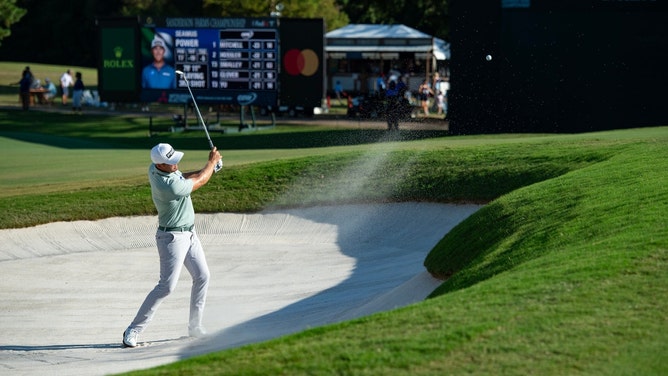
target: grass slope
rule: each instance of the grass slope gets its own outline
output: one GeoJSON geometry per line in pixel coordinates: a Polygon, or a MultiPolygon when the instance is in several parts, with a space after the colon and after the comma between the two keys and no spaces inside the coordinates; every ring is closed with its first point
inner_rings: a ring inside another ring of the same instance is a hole
{"type": "MultiPolygon", "coordinates": [[[[607,149],[588,150],[565,144],[536,150],[505,145],[478,146],[474,152],[445,148],[418,150],[353,150],[342,153],[290,158],[229,167],[193,196],[193,203],[199,212],[249,212],[268,207],[289,207],[333,203],[421,201],[444,202],[486,202],[520,187],[554,177],[605,158],[607,149]]],[[[22,227],[57,221],[68,221],[80,219],[99,219],[113,216],[146,215],[155,214],[145,176],[146,164],[143,157],[138,178],[100,180],[96,183],[78,182],[62,182],[45,186],[32,193],[29,188],[16,188],[12,190],[15,194],[0,198],[0,203],[5,209],[4,216],[0,217],[0,228],[22,227]],[[19,201],[15,196],[21,193],[19,201]]],[[[98,160],[109,152],[103,150],[89,153],[85,163],[98,160]]],[[[80,179],[89,179],[89,175],[99,173],[101,163],[91,167],[93,172],[80,179]]],[[[117,167],[113,164],[108,168],[101,168],[108,173],[117,167]]]]}
{"type": "Polygon", "coordinates": [[[607,158],[549,179],[526,186],[499,197],[444,237],[427,258],[424,265],[433,272],[451,276],[426,302],[349,322],[316,329],[268,342],[194,358],[166,366],[130,374],[151,375],[241,374],[250,375],[282,374],[287,375],[325,374],[376,375],[401,374],[419,375],[450,374],[531,374],[660,375],[668,372],[665,356],[668,351],[668,239],[666,213],[668,206],[668,151],[665,137],[620,145],[607,158]]]}
{"type": "MultiPolygon", "coordinates": [[[[445,138],[441,132],[419,132],[403,131],[395,133],[373,130],[328,129],[324,127],[280,126],[270,131],[227,135],[214,135],[214,143],[222,147],[227,167],[193,198],[198,212],[248,212],[271,206],[280,207],[338,202],[399,201],[486,202],[520,187],[556,176],[604,159],[617,147],[618,141],[607,139],[598,140],[595,148],[586,147],[593,141],[589,138],[546,136],[522,136],[445,138]]],[[[146,178],[149,149],[157,142],[169,142],[187,153],[180,167],[185,171],[200,168],[206,156],[202,131],[146,137],[146,119],[134,116],[75,116],[57,113],[0,111],[0,147],[6,151],[6,179],[0,181],[0,204],[6,214],[0,217],[0,228],[22,227],[57,221],[154,214],[146,178]]]]}
{"type": "MultiPolygon", "coordinates": [[[[424,261],[433,274],[451,277],[426,301],[409,307],[266,342],[191,359],[137,374],[365,374],[376,375],[399,374],[667,374],[668,324],[668,235],[666,231],[668,129],[656,128],[577,135],[528,136],[430,137],[403,132],[388,138],[385,132],[282,128],[274,131],[275,138],[259,133],[216,137],[234,162],[193,197],[198,211],[253,211],[268,207],[371,201],[491,202],[444,237],[424,261]],[[254,163],[242,164],[244,156],[254,163]]],[[[145,138],[145,125],[138,118],[66,117],[0,111],[0,138],[10,177],[0,198],[0,227],[21,227],[44,222],[154,213],[145,179],[146,150],[158,140],[145,138]],[[128,170],[124,173],[107,158],[116,154],[128,170]],[[114,171],[114,176],[94,177],[97,170],[114,171]],[[69,170],[82,171],[62,177],[69,170]],[[35,175],[46,183],[36,184],[35,175]]],[[[201,134],[169,135],[159,139],[180,144],[193,156],[203,158],[201,134]]]]}

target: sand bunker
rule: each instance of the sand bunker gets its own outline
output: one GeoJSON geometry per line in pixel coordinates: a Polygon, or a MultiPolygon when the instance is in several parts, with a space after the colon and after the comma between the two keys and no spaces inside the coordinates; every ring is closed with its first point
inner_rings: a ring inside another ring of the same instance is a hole
{"type": "Polygon", "coordinates": [[[153,321],[139,339],[142,347],[127,349],[120,347],[121,335],[146,295],[157,282],[158,264],[154,240],[156,217],[115,218],[96,221],[61,222],[24,229],[0,230],[1,311],[0,370],[5,375],[102,375],[152,367],[199,354],[261,341],[313,327],[363,316],[423,300],[440,283],[425,272],[422,264],[425,256],[450,229],[477,210],[480,206],[402,203],[390,204],[319,207],[252,214],[198,214],[196,227],[206,251],[212,277],[204,322],[211,335],[199,340],[186,338],[190,279],[185,269],[175,292],[163,303],[153,321]]]}

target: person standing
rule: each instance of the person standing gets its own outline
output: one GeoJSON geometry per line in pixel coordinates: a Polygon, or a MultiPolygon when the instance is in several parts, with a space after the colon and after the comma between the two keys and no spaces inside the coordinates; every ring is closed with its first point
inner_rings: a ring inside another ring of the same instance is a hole
{"type": "Polygon", "coordinates": [[[418,95],[421,103],[421,107],[423,111],[425,117],[429,117],[429,97],[434,94],[427,80],[424,80],[418,89],[418,95]]]}
{"type": "Polygon", "coordinates": [[[444,115],[447,111],[447,93],[449,89],[449,82],[447,77],[441,77],[437,71],[434,76],[434,80],[433,89],[436,94],[437,115],[444,115]]]}
{"type": "Polygon", "coordinates": [[[34,77],[31,71],[29,66],[26,66],[22,72],[21,75],[20,80],[15,84],[19,84],[19,85],[27,74],[30,81],[30,86],[32,87],[34,81],[34,77]]]}
{"type": "Polygon", "coordinates": [[[81,115],[82,110],[81,105],[81,101],[83,98],[83,92],[86,87],[84,86],[82,77],[81,72],[77,72],[74,76],[77,78],[74,82],[74,90],[72,90],[72,111],[81,115]]]}
{"type": "Polygon", "coordinates": [[[62,96],[62,103],[63,105],[67,105],[67,101],[69,96],[70,86],[74,85],[73,84],[73,80],[71,74],[71,70],[67,68],[67,71],[62,75],[60,79],[62,96]]]}
{"type": "Polygon", "coordinates": [[[338,100],[339,105],[342,105],[342,101],[343,91],[342,85],[340,80],[337,80],[335,84],[335,94],[338,100]]]}
{"type": "Polygon", "coordinates": [[[73,99],[73,112],[80,114],[82,113],[82,103],[83,93],[85,89],[84,84],[82,80],[82,73],[77,71],[75,75],[76,79],[74,84],[72,97],[73,99]]]}
{"type": "Polygon", "coordinates": [[[377,78],[376,81],[376,94],[380,96],[384,96],[386,88],[387,87],[385,79],[385,75],[381,73],[377,78]]]}
{"type": "Polygon", "coordinates": [[[33,79],[32,74],[28,71],[24,71],[22,79],[19,82],[19,93],[23,111],[24,110],[28,110],[30,105],[31,97],[30,91],[33,79]]]}
{"type": "Polygon", "coordinates": [[[193,280],[191,291],[188,331],[190,337],[202,337],[207,333],[202,325],[202,321],[210,275],[203,248],[194,228],[195,217],[191,197],[192,193],[206,184],[214,173],[222,166],[222,157],[215,147],[210,151],[206,165],[199,171],[183,173],[178,169],[178,165],[184,154],[165,143],[160,143],[151,149],[151,163],[148,173],[151,189],[152,199],[158,212],[158,228],[156,234],[156,240],[160,263],[159,281],[152,291],[148,294],[132,322],[123,333],[123,345],[127,347],[136,347],[139,334],[143,332],[153,317],[162,301],[175,289],[183,266],[187,269],[193,280]]]}
{"type": "Polygon", "coordinates": [[[438,90],[437,89],[436,97],[437,111],[437,115],[444,115],[445,97],[444,93],[442,91],[438,90]]]}
{"type": "Polygon", "coordinates": [[[388,88],[385,93],[386,103],[385,102],[386,109],[385,113],[388,127],[388,130],[399,130],[399,119],[401,112],[401,104],[399,90],[396,81],[392,80],[389,84],[388,88]]]}

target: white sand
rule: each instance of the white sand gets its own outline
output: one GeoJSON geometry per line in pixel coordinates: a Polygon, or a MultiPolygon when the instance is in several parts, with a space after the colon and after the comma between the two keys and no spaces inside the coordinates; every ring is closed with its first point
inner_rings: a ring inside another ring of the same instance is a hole
{"type": "Polygon", "coordinates": [[[441,283],[427,274],[422,264],[426,255],[451,228],[477,210],[479,205],[396,204],[320,207],[253,214],[198,214],[196,228],[204,245],[212,275],[205,319],[210,336],[198,340],[186,338],[190,278],[185,269],[175,292],[162,304],[153,321],[139,339],[142,346],[132,349],[121,347],[121,335],[146,295],[157,282],[158,263],[154,240],[156,217],[115,218],[96,221],[61,222],[24,229],[0,230],[0,334],[0,374],[23,375],[101,375],[157,366],[195,355],[265,340],[313,327],[351,319],[421,301],[441,283]]]}

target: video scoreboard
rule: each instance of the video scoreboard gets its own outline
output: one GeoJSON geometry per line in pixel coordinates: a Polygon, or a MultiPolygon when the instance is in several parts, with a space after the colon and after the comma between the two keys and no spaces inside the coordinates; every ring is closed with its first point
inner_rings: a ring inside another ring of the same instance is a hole
{"type": "Polygon", "coordinates": [[[278,38],[276,30],[258,30],[246,29],[244,30],[225,30],[220,32],[220,41],[218,45],[218,51],[213,53],[213,59],[211,63],[211,69],[212,87],[224,89],[276,90],[278,74],[278,38]]]}
{"type": "MultiPolygon", "coordinates": [[[[167,65],[172,64],[174,69],[183,72],[193,90],[198,92],[204,102],[272,105],[276,103],[277,98],[279,67],[279,46],[278,23],[274,18],[261,19],[253,18],[223,19],[210,19],[168,18],[160,25],[152,20],[141,25],[142,45],[148,48],[142,52],[143,67],[154,65],[153,40],[159,40],[163,42],[165,50],[164,60],[167,65]]],[[[173,92],[164,92],[169,87],[154,87],[143,84],[140,99],[145,102],[159,101],[171,103],[187,101],[187,93],[173,92]]],[[[182,76],[174,75],[175,89],[187,89],[186,80],[182,76]]]]}
{"type": "MultiPolygon", "coordinates": [[[[174,33],[174,52],[176,69],[184,72],[192,88],[228,89],[233,90],[256,90],[273,91],[277,90],[278,68],[278,36],[276,30],[250,29],[202,30],[182,30],[176,29],[174,33]]],[[[177,78],[177,87],[186,88],[185,80],[177,78]]],[[[157,29],[164,33],[170,33],[164,29],[157,29]]]]}
{"type": "Polygon", "coordinates": [[[102,101],[184,103],[191,101],[185,78],[175,72],[183,72],[198,102],[207,103],[270,106],[291,101],[296,105],[316,107],[323,97],[324,75],[323,61],[324,51],[324,25],[322,19],[236,18],[144,18],[99,19],[101,57],[99,66],[100,90],[102,101]],[[300,69],[285,70],[286,65],[300,69]]]}

